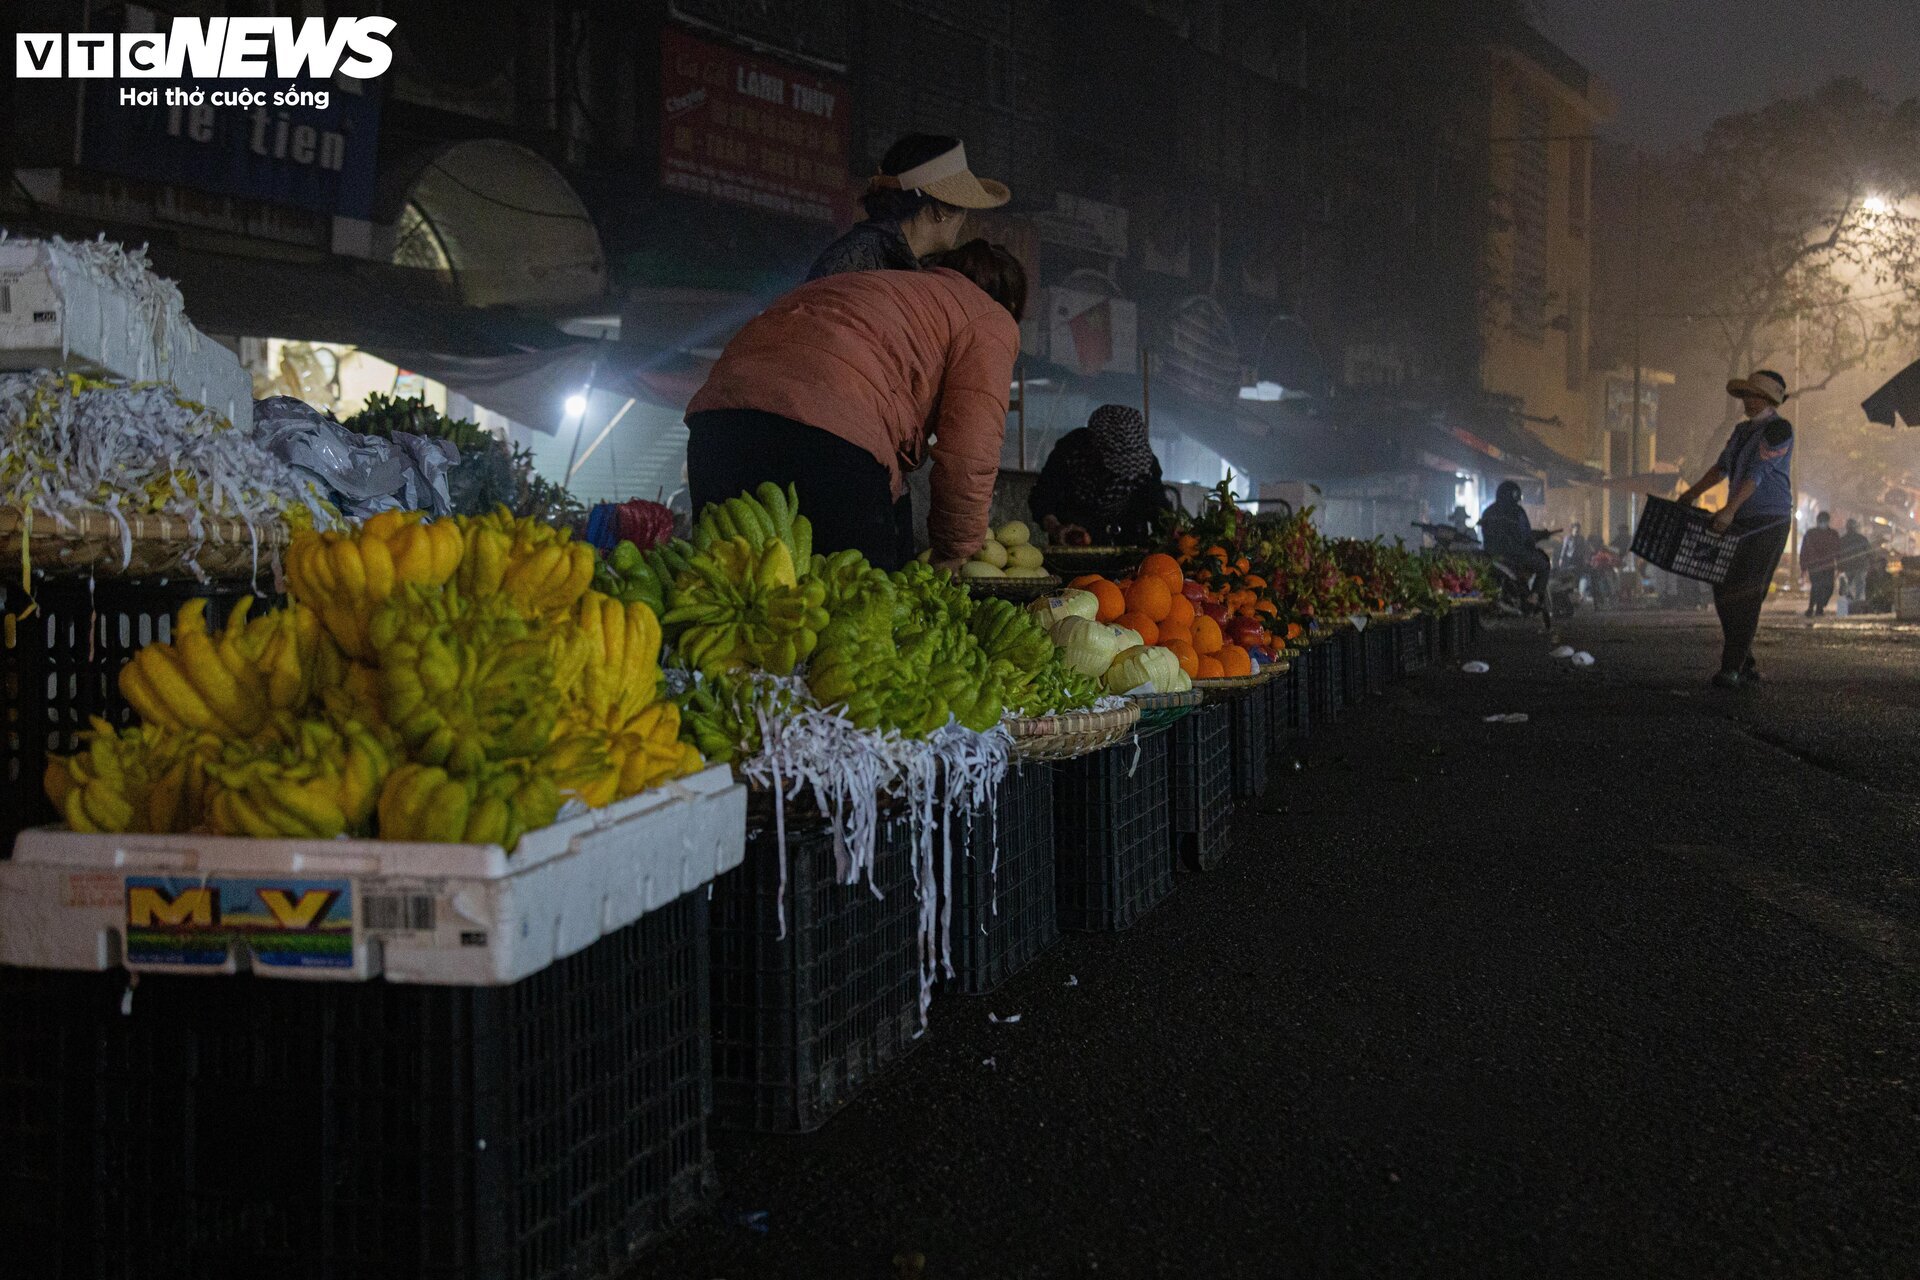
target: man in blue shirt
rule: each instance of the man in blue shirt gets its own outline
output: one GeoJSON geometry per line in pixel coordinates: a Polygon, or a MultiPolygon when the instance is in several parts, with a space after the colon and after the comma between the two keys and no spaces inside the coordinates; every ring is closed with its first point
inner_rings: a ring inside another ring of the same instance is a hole
{"type": "Polygon", "coordinates": [[[1788,537],[1794,505],[1791,478],[1793,425],[1777,411],[1788,395],[1783,376],[1769,369],[1727,383],[1728,394],[1740,399],[1748,417],[1736,427],[1714,466],[1680,498],[1687,506],[1724,478],[1729,484],[1728,500],[1710,524],[1714,531],[1742,538],[1725,580],[1714,587],[1714,597],[1723,632],[1723,658],[1713,684],[1727,689],[1756,684],[1760,678],[1751,651],[1764,601],[1788,537]]]}

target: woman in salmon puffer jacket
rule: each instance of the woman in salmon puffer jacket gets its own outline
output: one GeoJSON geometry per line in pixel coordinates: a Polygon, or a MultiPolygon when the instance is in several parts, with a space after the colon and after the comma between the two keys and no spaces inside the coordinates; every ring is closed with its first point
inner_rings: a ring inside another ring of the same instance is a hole
{"type": "Polygon", "coordinates": [[[832,275],[805,284],[774,301],[728,344],[688,409],[688,474],[694,508],[752,491],[762,482],[796,486],[800,509],[811,521],[816,552],[858,549],[878,567],[895,570],[913,557],[913,518],[904,476],[932,457],[930,528],[933,562],[955,568],[983,545],[999,464],[1028,279],[1019,262],[1004,248],[977,240],[924,260],[922,271],[881,270],[832,275]]]}

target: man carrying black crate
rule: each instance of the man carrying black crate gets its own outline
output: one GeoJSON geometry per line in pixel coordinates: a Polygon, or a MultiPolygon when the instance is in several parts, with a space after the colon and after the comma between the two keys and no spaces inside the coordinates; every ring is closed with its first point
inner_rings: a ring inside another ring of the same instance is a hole
{"type": "Polygon", "coordinates": [[[1728,500],[1712,521],[1713,531],[1741,539],[1725,579],[1714,587],[1714,599],[1724,635],[1720,669],[1712,683],[1721,688],[1737,688],[1757,684],[1760,678],[1751,650],[1766,596],[1789,534],[1794,504],[1791,477],[1793,426],[1777,411],[1788,395],[1784,377],[1769,369],[1727,383],[1728,394],[1740,400],[1748,416],[1735,429],[1714,466],[1680,498],[1688,506],[1724,478],[1729,484],[1728,500]]]}

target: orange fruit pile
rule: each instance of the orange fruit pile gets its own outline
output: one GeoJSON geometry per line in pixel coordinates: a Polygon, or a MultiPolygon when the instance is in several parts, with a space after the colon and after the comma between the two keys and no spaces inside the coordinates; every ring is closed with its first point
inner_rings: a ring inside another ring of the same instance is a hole
{"type": "MultiPolygon", "coordinates": [[[[1068,585],[1092,593],[1098,601],[1097,619],[1137,632],[1143,644],[1167,648],[1178,659],[1181,669],[1194,679],[1223,679],[1252,674],[1252,655],[1246,647],[1227,643],[1220,624],[1201,610],[1182,590],[1189,584],[1180,562],[1170,555],[1158,552],[1145,557],[1132,578],[1110,579],[1101,575],[1082,575],[1068,585]]],[[[1256,592],[1242,588],[1223,599],[1238,616],[1272,615],[1276,611],[1270,602],[1255,600],[1256,592]]],[[[1245,573],[1245,562],[1235,564],[1224,548],[1212,547],[1205,552],[1210,561],[1226,569],[1230,564],[1245,573]]],[[[1198,548],[1182,545],[1182,554],[1191,557],[1198,548]]],[[[1215,591],[1206,598],[1218,600],[1224,598],[1215,591]]]]}

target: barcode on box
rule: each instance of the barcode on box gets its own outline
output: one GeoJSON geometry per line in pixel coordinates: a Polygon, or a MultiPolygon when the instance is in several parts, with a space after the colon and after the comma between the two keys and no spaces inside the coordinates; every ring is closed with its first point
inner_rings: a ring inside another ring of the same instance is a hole
{"type": "Polygon", "coordinates": [[[435,927],[435,898],[427,894],[369,894],[363,898],[363,928],[370,932],[432,932],[435,927]]]}

